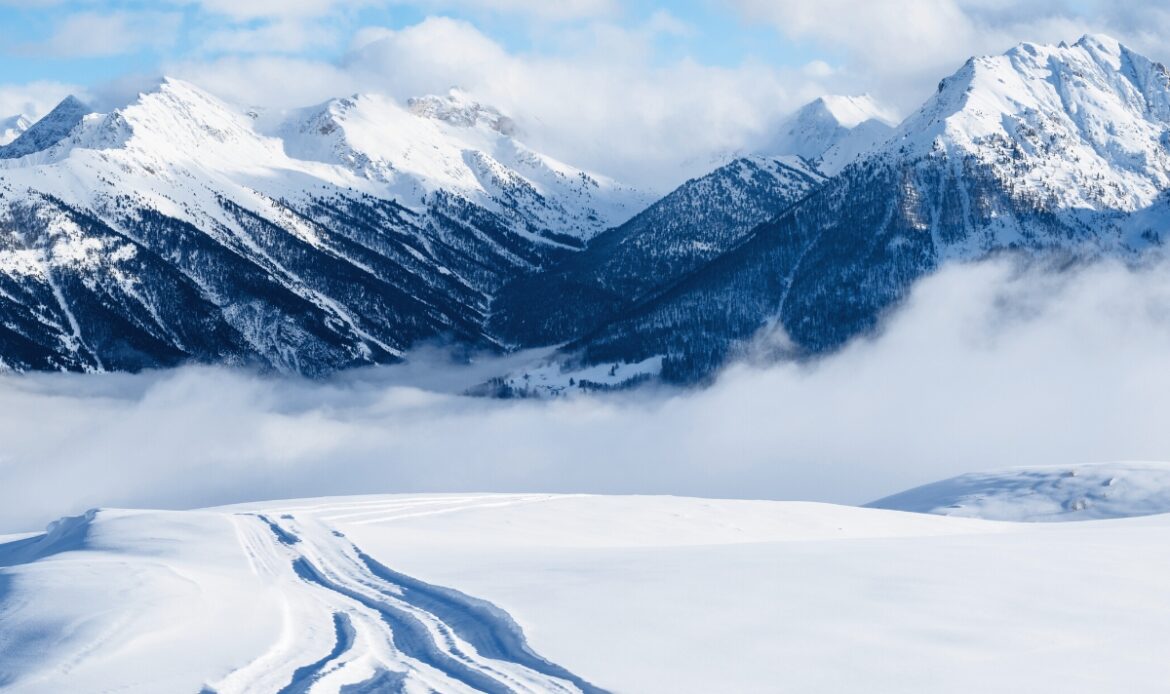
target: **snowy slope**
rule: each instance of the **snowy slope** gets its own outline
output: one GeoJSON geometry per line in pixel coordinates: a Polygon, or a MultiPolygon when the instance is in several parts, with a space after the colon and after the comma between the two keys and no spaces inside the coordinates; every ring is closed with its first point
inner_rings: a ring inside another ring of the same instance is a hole
{"type": "Polygon", "coordinates": [[[42,537],[0,546],[1,578],[0,685],[11,691],[125,691],[304,692],[308,691],[593,692],[597,688],[530,651],[519,628],[499,608],[454,591],[424,584],[386,568],[309,513],[304,519],[240,513],[102,511],[63,521],[42,537]]]}
{"type": "Polygon", "coordinates": [[[801,157],[810,162],[823,174],[834,175],[850,163],[874,150],[892,135],[896,122],[892,114],[880,105],[870,95],[854,96],[828,95],[817,99],[803,107],[781,124],[778,136],[765,148],[770,152],[801,157]]]}
{"type": "Polygon", "coordinates": [[[1066,521],[1119,518],[1170,513],[1170,463],[1122,462],[1054,467],[1021,468],[964,475],[904,492],[872,503],[871,507],[924,513],[1014,521],[1066,521]]]}
{"type": "MultiPolygon", "coordinates": [[[[342,172],[288,159],[279,142],[256,134],[245,116],[189,84],[168,80],[129,106],[109,114],[79,115],[80,103],[69,99],[7,149],[21,156],[0,163],[0,214],[11,231],[0,254],[7,331],[0,331],[4,363],[13,368],[116,369],[163,365],[187,358],[258,363],[311,373],[351,363],[391,359],[406,346],[395,324],[404,319],[416,324],[428,313],[436,328],[447,329],[467,320],[418,303],[426,297],[392,281],[382,263],[399,264],[371,239],[362,242],[370,251],[354,247],[356,224],[343,229],[309,216],[322,204],[344,209],[363,202],[342,172]],[[365,307],[345,298],[329,278],[353,269],[348,280],[371,291],[365,307]],[[400,316],[388,316],[384,307],[397,303],[400,316]]],[[[365,205],[367,215],[402,216],[391,206],[365,205]]],[[[433,257],[419,259],[437,275],[443,270],[433,257]]],[[[429,279],[416,270],[421,285],[429,279]]]]}
{"type": "Polygon", "coordinates": [[[1002,55],[975,58],[940,84],[938,95],[900,127],[890,147],[902,153],[928,154],[942,152],[953,158],[969,156],[1019,185],[1021,192],[1052,208],[1133,211],[1153,204],[1170,184],[1170,76],[1164,67],[1136,53],[1107,36],[1087,35],[1071,46],[1022,44],[1002,55]]]}
{"type": "Polygon", "coordinates": [[[1154,691],[1170,676],[1162,648],[1170,614],[1160,579],[1170,569],[1168,517],[1059,524],[1012,524],[816,504],[637,497],[531,495],[426,495],[297,500],[191,512],[102,511],[61,523],[46,536],[0,546],[0,681],[11,692],[105,691],[336,692],[431,689],[438,691],[836,692],[1109,690],[1154,691]]]}
{"type": "Polygon", "coordinates": [[[378,95],[357,95],[293,113],[279,129],[286,151],[294,157],[343,165],[362,177],[386,184],[388,195],[408,206],[423,207],[428,197],[440,191],[457,194],[508,219],[519,231],[583,240],[630,218],[651,201],[643,195],[611,180],[579,170],[528,149],[515,139],[514,122],[494,109],[475,102],[458,89],[443,97],[431,96],[412,100],[406,107],[378,95]]]}

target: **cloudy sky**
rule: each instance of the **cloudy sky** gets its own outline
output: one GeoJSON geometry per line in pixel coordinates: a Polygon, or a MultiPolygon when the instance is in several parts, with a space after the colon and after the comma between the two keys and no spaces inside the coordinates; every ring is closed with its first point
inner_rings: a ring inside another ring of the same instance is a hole
{"type": "Polygon", "coordinates": [[[382,91],[401,98],[460,86],[517,117],[530,144],[575,163],[631,180],[659,180],[673,166],[699,167],[722,152],[749,147],[791,110],[823,93],[870,93],[903,116],[929,95],[937,82],[973,54],[1003,51],[1019,41],[1057,42],[1092,31],[1109,33],[1161,60],[1170,56],[1159,37],[1170,33],[1170,10],[1159,3],[1117,0],[677,0],[165,0],[0,0],[0,115],[40,115],[65,93],[78,91],[96,103],[122,101],[162,73],[187,78],[239,104],[279,108],[304,105],[358,91],[382,91]]]}

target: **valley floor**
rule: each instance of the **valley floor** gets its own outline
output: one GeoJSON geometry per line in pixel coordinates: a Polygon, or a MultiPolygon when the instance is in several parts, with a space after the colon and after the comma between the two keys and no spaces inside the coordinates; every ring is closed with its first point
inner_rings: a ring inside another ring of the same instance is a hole
{"type": "Polygon", "coordinates": [[[105,510],[60,522],[46,534],[0,543],[0,690],[15,692],[360,692],[411,691],[818,692],[1159,691],[1170,681],[1165,647],[1170,637],[1170,515],[1063,523],[1014,523],[808,503],[701,500],[684,498],[469,494],[360,497],[287,501],[187,512],[105,510]]]}

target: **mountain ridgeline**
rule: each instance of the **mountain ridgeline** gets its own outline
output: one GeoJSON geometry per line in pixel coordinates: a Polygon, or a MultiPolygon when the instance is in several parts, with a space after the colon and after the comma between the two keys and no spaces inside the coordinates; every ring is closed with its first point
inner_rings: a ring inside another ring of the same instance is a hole
{"type": "Polygon", "coordinates": [[[360,95],[281,115],[241,111],[186,83],[168,79],[126,107],[103,115],[70,98],[37,123],[11,118],[0,151],[0,368],[19,370],[138,370],[192,362],[248,365],[315,376],[354,366],[397,362],[418,344],[439,339],[486,352],[559,345],[553,359],[569,371],[611,364],[655,363],[666,381],[689,383],[705,379],[769,331],[784,336],[769,343],[784,357],[824,354],[873,329],[919,280],[949,262],[977,260],[1000,252],[1133,259],[1163,244],[1170,216],[1170,73],[1108,37],[1088,36],[1073,45],[1021,45],[1002,55],[973,59],[943,81],[928,103],[897,125],[870,98],[825,97],[792,115],[763,153],[735,157],[655,202],[642,191],[562,163],[522,144],[523,125],[459,92],[398,104],[384,97],[360,95]]]}

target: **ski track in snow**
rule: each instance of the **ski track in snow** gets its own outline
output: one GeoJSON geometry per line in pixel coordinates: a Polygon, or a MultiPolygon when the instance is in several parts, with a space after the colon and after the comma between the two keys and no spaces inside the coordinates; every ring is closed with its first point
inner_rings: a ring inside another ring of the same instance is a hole
{"type": "Polygon", "coordinates": [[[204,689],[204,694],[259,692],[298,694],[322,691],[354,693],[392,691],[602,693],[601,689],[531,651],[519,626],[502,610],[485,601],[405,576],[375,561],[327,523],[330,518],[368,517],[369,522],[539,501],[547,496],[474,496],[309,506],[276,509],[261,514],[237,513],[231,516],[253,572],[280,586],[285,621],[280,639],[264,655],[204,689]]]}
{"type": "MultiPolygon", "coordinates": [[[[1007,523],[808,503],[546,494],[422,494],[283,500],[188,511],[100,510],[56,522],[43,534],[0,539],[0,691],[27,694],[74,692],[199,692],[203,694],[382,694],[388,692],[599,692],[598,688],[548,659],[628,692],[874,692],[1157,691],[1170,674],[1164,654],[1170,607],[1163,580],[1170,564],[1167,517],[1047,525],[1007,523]],[[547,660],[530,649],[517,623],[496,604],[523,618],[547,660]],[[850,668],[840,669],[841,653],[849,653],[850,668]]],[[[1167,465],[1118,463],[1051,470],[1051,503],[1036,498],[1034,480],[1016,495],[1018,472],[985,474],[1028,517],[1089,488],[1109,490],[1115,513],[1161,508],[1167,465]]]]}

